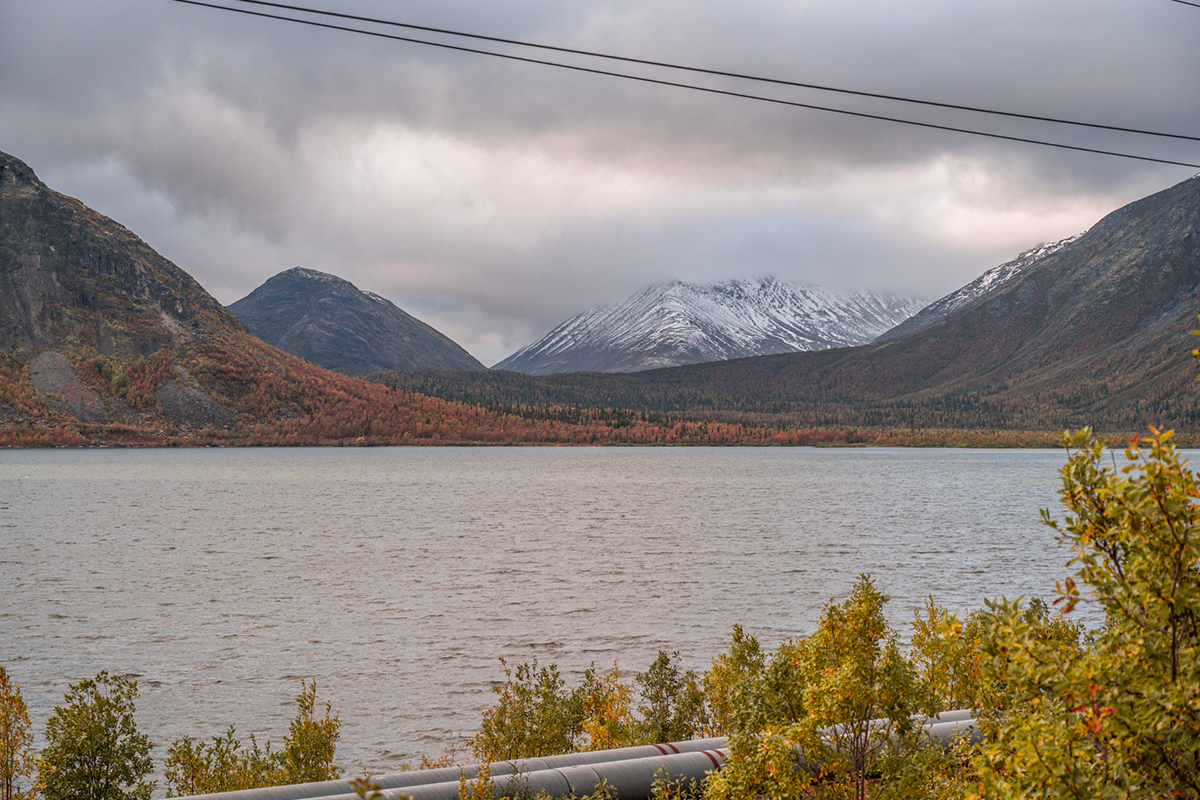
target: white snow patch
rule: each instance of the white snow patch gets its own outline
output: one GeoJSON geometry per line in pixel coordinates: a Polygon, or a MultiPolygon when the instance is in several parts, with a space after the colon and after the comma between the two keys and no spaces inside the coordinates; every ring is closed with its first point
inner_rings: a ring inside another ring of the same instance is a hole
{"type": "Polygon", "coordinates": [[[867,343],[924,307],[925,301],[861,293],[841,297],[818,287],[795,285],[769,277],[702,284],[678,282],[652,287],[618,304],[590,309],[561,324],[540,340],[498,363],[495,367],[538,374],[586,369],[629,371],[766,354],[834,348],[867,343]]]}

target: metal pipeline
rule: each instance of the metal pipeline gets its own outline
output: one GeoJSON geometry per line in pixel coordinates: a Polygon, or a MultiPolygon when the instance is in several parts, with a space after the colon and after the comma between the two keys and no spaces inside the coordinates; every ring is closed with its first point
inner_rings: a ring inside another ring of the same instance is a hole
{"type": "MultiPolygon", "coordinates": [[[[921,727],[929,729],[943,723],[960,722],[969,722],[973,725],[975,711],[969,709],[945,711],[931,717],[914,716],[910,718],[921,727]]],[[[892,721],[887,718],[873,718],[866,722],[867,729],[872,732],[892,726],[892,721]]],[[[847,726],[843,724],[839,724],[819,729],[820,734],[827,740],[833,736],[843,733],[847,726]]]]}
{"type": "MultiPolygon", "coordinates": [[[[497,762],[489,765],[494,797],[516,794],[532,796],[542,793],[553,798],[587,797],[603,784],[617,800],[643,800],[651,796],[655,779],[663,772],[673,780],[702,781],[708,772],[722,767],[728,756],[728,744],[725,737],[497,762]]],[[[392,773],[371,779],[383,790],[385,800],[396,800],[406,797],[416,800],[459,800],[460,779],[473,780],[479,776],[480,765],[392,773]]],[[[357,800],[345,780],[330,781],[190,796],[186,800],[357,800]]],[[[954,710],[921,720],[926,735],[946,747],[965,734],[973,743],[981,738],[971,710],[954,710]]],[[[870,721],[872,730],[887,726],[891,721],[884,719],[870,721]]]]}
{"type": "MultiPolygon", "coordinates": [[[[641,759],[707,750],[718,750],[726,747],[726,738],[720,737],[598,751],[591,751],[509,761],[495,762],[490,765],[492,778],[519,774],[524,775],[556,768],[641,759]]],[[[313,800],[317,798],[332,800],[343,800],[355,796],[346,792],[348,783],[341,779],[337,780],[188,796],[185,800],[313,800]]],[[[478,775],[479,765],[399,772],[373,777],[372,781],[385,790],[453,782],[456,787],[461,776],[472,780],[478,775]]]]}
{"type": "MultiPolygon", "coordinates": [[[[614,800],[641,800],[651,795],[655,779],[663,772],[673,780],[703,781],[707,773],[723,766],[727,754],[725,750],[704,750],[683,753],[551,768],[534,772],[509,774],[493,778],[493,797],[546,795],[553,798],[586,798],[603,785],[614,800]]],[[[384,795],[390,800],[406,797],[415,800],[459,800],[459,782],[449,783],[409,787],[384,795]]]]}

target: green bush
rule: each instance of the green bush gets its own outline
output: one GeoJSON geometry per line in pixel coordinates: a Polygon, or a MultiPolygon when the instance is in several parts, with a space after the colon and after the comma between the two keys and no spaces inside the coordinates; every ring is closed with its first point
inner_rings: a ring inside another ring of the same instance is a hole
{"type": "Polygon", "coordinates": [[[165,765],[165,777],[170,797],[249,789],[286,783],[279,762],[279,754],[272,753],[269,741],[264,749],[260,747],[252,734],[250,747],[244,748],[236,735],[236,728],[231,725],[224,735],[213,737],[210,743],[194,740],[189,737],[177,740],[170,745],[165,765]]]}
{"type": "Polygon", "coordinates": [[[635,676],[643,702],[637,707],[641,717],[640,727],[642,732],[640,738],[650,743],[660,743],[687,740],[702,734],[708,727],[708,717],[704,693],[700,681],[693,670],[680,671],[678,651],[671,656],[661,650],[647,672],[635,676]]]}
{"type": "Polygon", "coordinates": [[[740,720],[746,716],[743,710],[753,693],[752,687],[759,679],[766,665],[766,657],[756,637],[745,633],[741,626],[735,624],[727,650],[714,658],[709,669],[703,677],[703,686],[708,708],[708,728],[705,733],[710,736],[725,735],[741,728],[740,720]]]}
{"type": "Polygon", "coordinates": [[[571,752],[580,730],[582,715],[575,698],[565,689],[565,682],[555,665],[539,668],[537,662],[519,664],[514,671],[502,657],[506,681],[492,688],[498,698],[495,706],[484,712],[479,733],[469,741],[469,745],[478,760],[485,763],[571,752]]]}
{"type": "Polygon", "coordinates": [[[297,715],[291,723],[281,751],[274,752],[269,740],[261,748],[252,734],[248,748],[236,737],[236,729],[232,724],[223,736],[216,736],[208,743],[187,737],[174,742],[169,746],[165,767],[168,796],[181,796],[329,780],[339,778],[343,771],[333,764],[340,727],[337,715],[331,716],[331,706],[326,702],[324,718],[315,719],[316,680],[302,684],[302,692],[297,698],[297,715]]]}
{"type": "MultiPolygon", "coordinates": [[[[721,772],[710,777],[708,795],[719,800],[736,800],[754,796],[793,797],[818,792],[823,796],[866,796],[869,777],[882,774],[886,786],[890,776],[899,774],[914,752],[923,746],[912,716],[929,708],[929,695],[911,662],[899,652],[895,633],[887,627],[883,612],[887,599],[864,574],[844,602],[827,604],[816,632],[810,638],[782,644],[775,656],[735,693],[735,727],[730,733],[730,758],[721,772]],[[891,726],[879,726],[871,721],[884,717],[894,721],[891,726]]],[[[733,645],[743,651],[736,658],[732,653],[727,661],[744,660],[755,665],[754,650],[735,634],[733,645]]]]}
{"type": "Polygon", "coordinates": [[[487,762],[544,756],[570,752],[607,749],[689,739],[702,734],[709,728],[705,697],[700,678],[691,670],[680,670],[678,653],[671,656],[661,651],[646,672],[634,676],[637,693],[615,664],[609,671],[588,667],[579,686],[569,690],[556,665],[539,667],[536,661],[511,668],[503,658],[506,680],[493,688],[497,704],[484,712],[479,733],[468,742],[477,760],[487,762]]]}
{"type": "Polygon", "coordinates": [[[297,715],[290,724],[289,731],[280,754],[280,760],[287,784],[325,781],[336,779],[342,775],[343,770],[334,765],[336,745],[340,732],[340,721],[336,715],[331,716],[331,704],[326,701],[324,717],[318,719],[314,717],[316,690],[316,679],[303,686],[301,694],[297,698],[297,715]]]}
{"type": "Polygon", "coordinates": [[[1166,432],[1129,446],[1124,467],[1110,466],[1102,444],[1085,429],[1066,441],[1071,459],[1062,471],[1062,500],[1069,513],[1061,523],[1044,517],[1073,552],[1080,582],[1068,578],[1059,588],[1059,602],[1067,613],[1088,595],[1101,605],[1107,624],[1086,643],[1080,643],[1078,628],[1064,626],[1048,629],[1016,603],[997,603],[995,621],[984,637],[985,673],[1011,697],[1012,707],[999,716],[976,760],[982,788],[989,797],[1057,795],[1101,798],[1200,797],[1200,572],[1200,493],[1196,477],[1179,458],[1166,432]]]}
{"type": "Polygon", "coordinates": [[[46,737],[48,744],[42,753],[41,781],[43,794],[49,800],[148,800],[155,784],[145,779],[153,769],[150,753],[153,746],[149,738],[138,732],[134,716],[137,691],[136,682],[102,671],[95,677],[70,686],[63,705],[56,707],[47,724],[46,737]]]}

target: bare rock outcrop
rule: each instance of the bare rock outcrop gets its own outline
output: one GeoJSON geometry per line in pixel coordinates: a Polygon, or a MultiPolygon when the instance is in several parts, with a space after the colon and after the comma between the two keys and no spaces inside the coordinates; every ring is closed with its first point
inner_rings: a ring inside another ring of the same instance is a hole
{"type": "Polygon", "coordinates": [[[231,430],[237,427],[236,417],[204,393],[183,367],[175,365],[173,369],[175,377],[154,393],[162,414],[167,421],[178,428],[187,431],[205,429],[231,430]]]}
{"type": "Polygon", "coordinates": [[[108,413],[103,400],[96,392],[79,381],[74,369],[65,355],[52,351],[44,351],[30,361],[30,378],[34,386],[45,398],[54,411],[72,416],[82,422],[94,424],[105,423],[108,419],[108,413]]]}

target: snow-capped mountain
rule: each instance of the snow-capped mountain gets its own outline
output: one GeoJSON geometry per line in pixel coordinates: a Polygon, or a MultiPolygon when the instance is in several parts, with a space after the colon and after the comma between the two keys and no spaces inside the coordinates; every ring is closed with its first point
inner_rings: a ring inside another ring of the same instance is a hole
{"type": "Polygon", "coordinates": [[[826,349],[867,343],[923,307],[926,301],[866,293],[839,296],[816,287],[792,285],[772,278],[735,280],[706,285],[678,282],[652,287],[619,304],[587,310],[557,327],[539,341],[520,350],[492,367],[535,375],[585,371],[627,372],[777,353],[826,349]]]}
{"type": "Polygon", "coordinates": [[[991,269],[969,284],[934,302],[879,336],[875,341],[886,341],[921,329],[963,306],[988,294],[1022,273],[1025,269],[1080,238],[1084,234],[1080,233],[1057,242],[1045,243],[1020,254],[1014,259],[991,269]]]}

